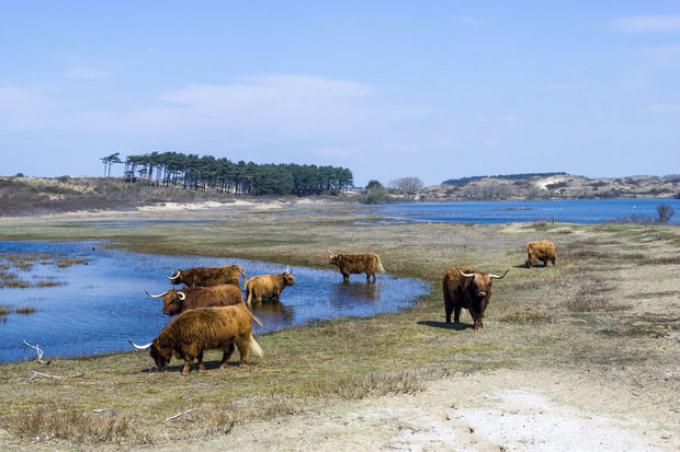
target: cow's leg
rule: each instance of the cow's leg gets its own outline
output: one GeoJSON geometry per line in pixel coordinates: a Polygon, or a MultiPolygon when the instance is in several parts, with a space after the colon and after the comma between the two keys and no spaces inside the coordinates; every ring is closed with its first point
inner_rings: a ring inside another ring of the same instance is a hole
{"type": "Polygon", "coordinates": [[[532,255],[530,254],[528,254],[526,264],[527,268],[531,268],[533,266],[533,262],[532,255]]]}
{"type": "Polygon", "coordinates": [[[548,260],[545,258],[542,259],[542,260],[544,267],[547,267],[548,260]]]}
{"type": "Polygon", "coordinates": [[[371,276],[370,272],[366,272],[366,278],[367,282],[370,282],[371,278],[371,276]]]}
{"type": "Polygon", "coordinates": [[[344,273],[343,271],[342,276],[343,274],[343,279],[344,281],[348,281],[350,276],[349,273],[344,273]]]}
{"type": "Polygon", "coordinates": [[[248,363],[247,362],[248,351],[250,342],[250,338],[249,336],[245,338],[241,337],[237,339],[237,346],[239,350],[240,356],[240,360],[239,367],[247,367],[248,363]]]}
{"type": "Polygon", "coordinates": [[[462,309],[462,305],[458,304],[455,304],[454,309],[454,324],[456,324],[460,323],[460,314],[462,309]]]}
{"type": "Polygon", "coordinates": [[[451,315],[453,311],[453,304],[446,300],[445,303],[445,307],[446,323],[451,323],[451,315]]]}
{"type": "Polygon", "coordinates": [[[551,262],[554,268],[555,265],[556,259],[555,257],[554,257],[551,258],[551,262]]]}
{"type": "Polygon", "coordinates": [[[186,376],[190,374],[191,366],[193,359],[194,358],[186,357],[184,359],[184,364],[182,372],[183,373],[181,374],[186,376]]]}
{"type": "Polygon", "coordinates": [[[234,343],[230,342],[223,352],[223,357],[220,363],[220,367],[224,368],[227,367],[227,363],[233,352],[235,348],[234,343]]]}
{"type": "Polygon", "coordinates": [[[197,357],[198,371],[201,372],[205,371],[205,366],[203,362],[204,355],[202,350],[198,355],[197,357]]]}

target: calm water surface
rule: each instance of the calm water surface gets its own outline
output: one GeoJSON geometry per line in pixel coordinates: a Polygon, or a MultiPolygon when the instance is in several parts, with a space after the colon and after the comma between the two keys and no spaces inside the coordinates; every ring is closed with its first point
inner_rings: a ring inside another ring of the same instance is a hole
{"type": "Polygon", "coordinates": [[[601,223],[632,215],[648,215],[656,218],[656,207],[661,204],[670,204],[676,212],[671,222],[676,224],[680,222],[680,199],[576,199],[568,200],[486,201],[426,202],[400,203],[377,206],[371,208],[375,214],[401,221],[407,220],[414,221],[476,223],[496,223],[550,221],[589,224],[601,223]]]}
{"type": "MultiPolygon", "coordinates": [[[[18,307],[31,305],[39,309],[32,315],[11,314],[0,319],[0,362],[32,358],[35,354],[22,346],[22,339],[40,344],[48,357],[73,356],[129,350],[128,338],[142,343],[152,340],[169,319],[161,310],[161,301],[147,298],[143,291],[159,292],[169,289],[170,285],[165,277],[178,268],[223,265],[229,263],[239,263],[245,267],[249,277],[259,274],[279,273],[285,269],[282,265],[239,259],[221,259],[190,256],[171,256],[144,254],[108,249],[100,242],[48,242],[32,241],[0,242],[0,263],[2,254],[23,253],[46,253],[51,256],[86,258],[89,264],[59,268],[53,263],[40,263],[41,259],[35,261],[31,271],[11,270],[23,279],[32,281],[53,278],[68,284],[54,288],[0,289],[0,304],[18,307]]],[[[429,284],[421,280],[380,275],[376,284],[367,284],[362,275],[353,276],[350,284],[343,284],[341,275],[335,271],[292,266],[291,270],[296,278],[296,285],[286,288],[278,304],[266,303],[254,310],[265,326],[261,328],[255,325],[256,334],[302,325],[316,320],[352,316],[364,317],[386,312],[392,312],[408,307],[420,296],[429,292],[429,284]]],[[[322,252],[319,258],[322,263],[325,258],[322,252]]]]}

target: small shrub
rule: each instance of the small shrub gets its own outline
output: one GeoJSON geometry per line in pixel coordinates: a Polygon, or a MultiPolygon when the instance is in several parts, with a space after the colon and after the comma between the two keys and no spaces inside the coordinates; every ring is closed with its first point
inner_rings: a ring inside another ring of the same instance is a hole
{"type": "Polygon", "coordinates": [[[25,315],[29,315],[34,313],[37,312],[37,308],[36,308],[32,306],[24,306],[16,308],[14,312],[17,314],[25,315]]]}
{"type": "Polygon", "coordinates": [[[424,384],[422,380],[416,373],[408,372],[403,372],[396,374],[371,374],[367,377],[345,380],[320,388],[320,392],[335,394],[344,399],[361,399],[369,397],[378,397],[393,394],[414,394],[424,390],[424,384]]]}
{"type": "Polygon", "coordinates": [[[667,204],[662,204],[657,207],[657,223],[662,224],[667,224],[671,220],[675,213],[673,207],[667,204]]]}
{"type": "Polygon", "coordinates": [[[0,305],[0,318],[1,318],[10,314],[10,309],[9,307],[4,305],[0,305]]]}
{"type": "Polygon", "coordinates": [[[42,280],[35,283],[34,287],[40,288],[44,288],[55,287],[66,285],[66,283],[62,281],[50,280],[42,280]]]}

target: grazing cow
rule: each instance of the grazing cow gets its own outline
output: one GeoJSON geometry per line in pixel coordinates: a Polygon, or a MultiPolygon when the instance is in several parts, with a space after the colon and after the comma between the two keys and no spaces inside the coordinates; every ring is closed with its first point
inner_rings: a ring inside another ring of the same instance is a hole
{"type": "Polygon", "coordinates": [[[284,288],[295,284],[295,279],[288,268],[283,273],[276,275],[262,275],[250,278],[246,283],[247,305],[251,307],[253,298],[258,304],[264,299],[277,300],[284,288]]]}
{"type": "Polygon", "coordinates": [[[210,287],[204,287],[186,288],[182,290],[171,290],[158,294],[152,294],[146,292],[150,298],[163,298],[163,313],[167,315],[176,315],[186,310],[207,307],[225,306],[239,304],[243,303],[241,288],[230,284],[222,284],[222,285],[210,287]]]}
{"type": "Polygon", "coordinates": [[[259,357],[263,356],[262,350],[252,335],[252,320],[260,324],[244,304],[232,306],[205,308],[186,311],[171,320],[151,343],[140,346],[130,340],[130,344],[138,350],[150,350],[150,355],[159,369],[167,365],[173,357],[184,360],[183,375],[189,375],[193,360],[197,359],[199,372],[204,371],[203,356],[205,351],[215,349],[223,350],[223,356],[219,366],[225,367],[236,346],[240,354],[240,366],[246,366],[249,348],[259,357]]]}
{"type": "Polygon", "coordinates": [[[545,267],[549,260],[555,267],[556,257],[556,247],[554,243],[548,240],[543,240],[541,241],[530,242],[526,245],[527,255],[527,259],[525,263],[526,267],[530,268],[538,261],[542,261],[545,267]]]}
{"type": "Polygon", "coordinates": [[[385,270],[378,255],[374,253],[360,254],[334,254],[329,249],[328,254],[329,264],[337,266],[343,276],[343,280],[348,280],[351,274],[358,274],[365,273],[368,282],[372,278],[374,282],[376,279],[375,272],[385,273],[385,270]]]}
{"type": "Polygon", "coordinates": [[[491,295],[492,279],[502,279],[508,273],[509,269],[501,276],[467,269],[461,269],[453,265],[445,270],[443,278],[443,293],[445,306],[446,322],[451,324],[451,313],[454,312],[454,323],[459,323],[461,309],[464,307],[469,311],[474,321],[474,325],[475,331],[483,327],[483,319],[485,310],[489,303],[491,295]]]}
{"type": "Polygon", "coordinates": [[[240,277],[242,277],[245,285],[246,279],[246,274],[244,268],[239,265],[228,265],[219,267],[200,267],[176,270],[172,276],[167,277],[174,284],[184,284],[188,287],[206,287],[224,284],[232,284],[240,287],[240,277]]]}

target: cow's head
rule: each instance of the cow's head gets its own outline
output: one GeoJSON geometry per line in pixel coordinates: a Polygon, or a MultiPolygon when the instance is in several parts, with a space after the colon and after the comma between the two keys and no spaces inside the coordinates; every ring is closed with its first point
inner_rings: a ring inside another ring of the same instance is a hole
{"type": "Polygon", "coordinates": [[[182,271],[178,269],[173,274],[173,275],[167,277],[172,283],[173,284],[179,284],[183,283],[182,275],[182,271]]]}
{"type": "Polygon", "coordinates": [[[169,347],[161,347],[159,343],[158,339],[153,341],[153,342],[150,348],[150,355],[159,369],[161,369],[167,365],[170,361],[172,357],[173,350],[169,347]]]}
{"type": "Polygon", "coordinates": [[[482,327],[482,319],[490,300],[493,279],[502,279],[508,273],[509,269],[505,271],[503,275],[499,276],[494,274],[474,271],[474,272],[466,273],[459,269],[458,270],[464,278],[465,276],[465,283],[464,288],[467,292],[470,302],[469,311],[474,320],[476,330],[482,327]]]}
{"type": "Polygon", "coordinates": [[[184,302],[186,298],[186,294],[182,291],[173,290],[169,290],[159,294],[153,294],[146,292],[147,295],[152,298],[163,298],[163,313],[167,315],[174,315],[179,314],[182,310],[182,302],[184,302]]]}
{"type": "Polygon", "coordinates": [[[282,274],[283,279],[286,286],[291,286],[295,284],[295,279],[292,273],[289,269],[286,269],[282,274]]]}
{"type": "Polygon", "coordinates": [[[165,367],[171,360],[173,351],[171,347],[162,347],[158,337],[154,341],[144,345],[138,345],[129,339],[129,343],[137,350],[149,350],[150,355],[159,369],[165,367]]]}
{"type": "Polygon", "coordinates": [[[332,265],[337,265],[340,255],[336,253],[333,253],[329,250],[327,251],[328,255],[328,263],[332,265]]]}

